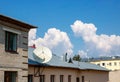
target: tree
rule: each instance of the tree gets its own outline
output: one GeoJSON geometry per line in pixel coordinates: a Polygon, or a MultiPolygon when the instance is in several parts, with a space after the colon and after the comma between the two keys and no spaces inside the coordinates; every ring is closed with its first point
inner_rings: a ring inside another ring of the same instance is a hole
{"type": "Polygon", "coordinates": [[[81,61],[80,55],[75,55],[73,58],[73,60],[77,61],[81,61]]]}

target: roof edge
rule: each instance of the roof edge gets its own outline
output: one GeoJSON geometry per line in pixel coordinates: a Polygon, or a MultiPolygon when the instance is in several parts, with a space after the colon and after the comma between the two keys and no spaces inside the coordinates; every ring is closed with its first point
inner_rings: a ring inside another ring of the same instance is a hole
{"type": "Polygon", "coordinates": [[[0,14],[0,20],[10,23],[23,27],[29,29],[33,28],[37,28],[37,27],[23,22],[10,17],[6,16],[0,14]]]}

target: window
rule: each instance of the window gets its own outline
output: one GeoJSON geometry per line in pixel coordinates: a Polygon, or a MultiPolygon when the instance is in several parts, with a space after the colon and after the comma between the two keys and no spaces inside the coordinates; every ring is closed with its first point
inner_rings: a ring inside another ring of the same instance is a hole
{"type": "Polygon", "coordinates": [[[79,77],[77,77],[76,80],[76,82],[80,82],[79,77]]]}
{"type": "Polygon", "coordinates": [[[112,63],[110,61],[109,66],[112,66],[112,63]]]}
{"type": "Polygon", "coordinates": [[[68,82],[71,82],[71,75],[68,75],[68,82]]]}
{"type": "Polygon", "coordinates": [[[99,62],[97,65],[101,66],[100,65],[99,62]]]}
{"type": "Polygon", "coordinates": [[[6,31],[5,34],[5,50],[8,51],[13,52],[17,52],[17,34],[10,32],[6,31]]]}
{"type": "Polygon", "coordinates": [[[50,82],[55,82],[55,75],[51,75],[50,78],[50,82]]]}
{"type": "Polygon", "coordinates": [[[105,63],[102,63],[102,66],[105,66],[105,63]]]}
{"type": "Polygon", "coordinates": [[[28,82],[33,82],[33,75],[28,75],[28,82]]]}
{"type": "Polygon", "coordinates": [[[63,82],[63,75],[60,75],[60,82],[63,82]]]}
{"type": "Polygon", "coordinates": [[[117,62],[114,62],[115,67],[117,64],[117,62]]]}
{"type": "Polygon", "coordinates": [[[83,75],[82,78],[82,82],[85,82],[84,77],[83,75]]]}
{"type": "Polygon", "coordinates": [[[44,75],[40,75],[40,82],[45,82],[45,76],[44,75]]]}
{"type": "Polygon", "coordinates": [[[5,71],[4,78],[4,82],[17,82],[17,72],[5,71]]]}

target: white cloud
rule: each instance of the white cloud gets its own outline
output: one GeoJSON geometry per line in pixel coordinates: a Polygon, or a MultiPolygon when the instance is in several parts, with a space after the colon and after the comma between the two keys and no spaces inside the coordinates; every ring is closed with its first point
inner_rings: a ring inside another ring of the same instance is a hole
{"type": "Polygon", "coordinates": [[[29,32],[28,42],[29,40],[28,45],[33,45],[35,40],[36,40],[36,31],[38,30],[34,29],[31,29],[29,32]]]}
{"type": "Polygon", "coordinates": [[[79,50],[78,53],[79,54],[81,58],[88,58],[87,54],[88,53],[82,50],[79,50]]]}
{"type": "Polygon", "coordinates": [[[68,36],[66,32],[61,31],[55,28],[50,28],[49,30],[48,28],[47,34],[46,32],[43,38],[40,38],[40,37],[36,39],[36,31],[34,30],[30,30],[29,35],[30,33],[29,38],[29,46],[35,44],[37,48],[38,47],[41,46],[45,46],[51,49],[53,53],[60,55],[61,55],[67,52],[68,54],[72,54],[73,52],[72,47],[73,49],[73,45],[72,45],[68,36]]]}
{"type": "Polygon", "coordinates": [[[71,24],[71,27],[73,31],[75,34],[76,35],[80,37],[82,37],[82,38],[86,44],[89,50],[89,54],[92,54],[90,55],[95,56],[96,54],[100,56],[101,55],[120,55],[120,49],[119,51],[120,47],[120,36],[112,35],[108,35],[104,34],[98,35],[96,33],[97,29],[94,24],[90,23],[84,23],[81,21],[77,20],[77,22],[76,20],[72,26],[71,24]]]}

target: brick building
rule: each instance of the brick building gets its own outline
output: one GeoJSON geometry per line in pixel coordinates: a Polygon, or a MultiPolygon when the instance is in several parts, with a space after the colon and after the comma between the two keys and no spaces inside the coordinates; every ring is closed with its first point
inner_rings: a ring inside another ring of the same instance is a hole
{"type": "Polygon", "coordinates": [[[36,27],[22,22],[9,17],[3,16],[5,15],[0,15],[0,82],[27,82],[28,70],[28,31],[32,28],[36,28],[36,27]]]}

